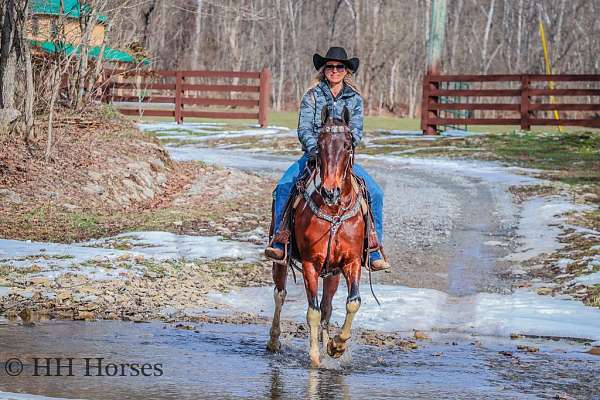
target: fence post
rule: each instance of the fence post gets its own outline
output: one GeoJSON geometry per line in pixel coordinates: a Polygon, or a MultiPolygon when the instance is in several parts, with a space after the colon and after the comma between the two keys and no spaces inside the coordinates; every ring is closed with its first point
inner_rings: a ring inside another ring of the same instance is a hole
{"type": "Polygon", "coordinates": [[[437,89],[439,85],[435,82],[431,82],[430,76],[429,72],[424,75],[423,84],[422,100],[421,111],[421,128],[424,135],[437,135],[437,125],[431,123],[429,119],[438,117],[437,110],[430,110],[430,102],[437,102],[437,96],[430,96],[431,89],[437,89]]]}
{"type": "Polygon", "coordinates": [[[183,75],[181,71],[176,71],[175,98],[175,120],[177,124],[183,123],[183,106],[182,102],[183,92],[183,75]]]}
{"type": "Polygon", "coordinates": [[[424,135],[427,134],[428,112],[428,104],[429,82],[428,75],[426,72],[423,77],[422,88],[421,114],[421,129],[424,135]]]}
{"type": "Polygon", "coordinates": [[[531,126],[529,120],[530,115],[529,106],[529,100],[530,102],[529,93],[529,85],[530,83],[528,75],[521,75],[521,102],[520,106],[521,118],[521,130],[530,130],[531,126]]]}
{"type": "Polygon", "coordinates": [[[269,71],[266,67],[261,70],[260,75],[259,110],[259,114],[258,118],[260,127],[266,127],[267,125],[269,102],[269,71]]]}

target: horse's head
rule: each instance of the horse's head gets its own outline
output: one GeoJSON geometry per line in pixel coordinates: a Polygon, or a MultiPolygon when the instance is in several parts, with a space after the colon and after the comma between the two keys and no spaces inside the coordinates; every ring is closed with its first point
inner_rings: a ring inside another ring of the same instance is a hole
{"type": "Polygon", "coordinates": [[[324,106],[321,114],[322,126],[318,137],[319,161],[321,183],[320,192],[327,205],[336,205],[339,203],[346,180],[352,167],[353,155],[352,137],[348,125],[350,117],[348,109],[344,107],[341,120],[330,118],[329,109],[324,106]]]}

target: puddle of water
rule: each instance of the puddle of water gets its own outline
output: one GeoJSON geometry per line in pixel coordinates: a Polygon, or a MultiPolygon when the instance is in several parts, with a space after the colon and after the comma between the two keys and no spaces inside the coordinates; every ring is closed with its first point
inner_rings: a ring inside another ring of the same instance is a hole
{"type": "MultiPolygon", "coordinates": [[[[540,336],[552,336],[600,340],[600,309],[584,306],[581,302],[550,296],[540,296],[527,290],[519,290],[511,294],[482,293],[459,297],[451,296],[441,291],[388,285],[374,285],[374,290],[382,304],[378,307],[368,291],[368,285],[362,284],[362,306],[355,320],[356,326],[377,330],[409,332],[413,329],[432,331],[447,331],[508,338],[512,333],[540,336]]],[[[259,313],[266,316],[272,316],[273,309],[272,288],[245,288],[228,294],[218,293],[211,294],[211,300],[228,305],[235,310],[259,313]]],[[[303,322],[306,314],[306,301],[303,285],[288,283],[288,296],[282,312],[282,318],[303,322]]],[[[332,321],[341,325],[345,316],[346,289],[342,285],[334,299],[332,321]]]]}
{"type": "Polygon", "coordinates": [[[510,357],[498,354],[500,347],[494,345],[474,346],[465,341],[450,345],[433,343],[424,345],[419,350],[406,352],[396,350],[353,345],[341,363],[332,361],[330,369],[310,370],[305,341],[294,339],[284,341],[282,354],[270,355],[264,349],[268,327],[264,325],[200,325],[197,332],[173,329],[157,323],[139,324],[106,321],[93,323],[52,321],[30,328],[14,325],[3,326],[0,330],[1,358],[16,357],[24,361],[24,372],[18,377],[0,376],[0,387],[6,392],[17,392],[54,397],[95,399],[118,398],[138,399],[157,398],[165,399],[306,398],[429,399],[433,398],[532,399],[565,391],[572,393],[590,392],[591,382],[585,380],[586,376],[597,376],[599,365],[591,357],[574,353],[526,354],[510,357]],[[157,371],[156,365],[160,365],[161,374],[149,376],[97,376],[97,368],[90,369],[92,376],[83,376],[86,372],[84,358],[103,358],[102,364],[150,364],[149,372],[157,371]],[[33,357],[73,357],[73,376],[33,377],[33,357]]]}

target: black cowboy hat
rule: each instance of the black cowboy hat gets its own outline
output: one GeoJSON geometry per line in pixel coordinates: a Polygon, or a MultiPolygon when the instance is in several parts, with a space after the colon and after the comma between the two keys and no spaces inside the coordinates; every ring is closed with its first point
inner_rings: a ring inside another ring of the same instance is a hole
{"type": "Polygon", "coordinates": [[[359,64],[359,59],[355,57],[350,59],[349,60],[345,49],[341,47],[330,47],[324,58],[318,54],[313,54],[313,62],[316,69],[320,70],[326,62],[332,60],[342,62],[353,74],[357,71],[359,64]]]}

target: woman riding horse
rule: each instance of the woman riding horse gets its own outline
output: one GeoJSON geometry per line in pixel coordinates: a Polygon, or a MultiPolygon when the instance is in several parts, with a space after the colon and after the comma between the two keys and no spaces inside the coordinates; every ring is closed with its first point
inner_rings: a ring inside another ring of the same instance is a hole
{"type": "MultiPolygon", "coordinates": [[[[334,118],[342,119],[342,112],[345,107],[350,111],[349,127],[351,132],[354,146],[358,145],[362,137],[363,125],[363,100],[357,88],[352,79],[352,75],[357,71],[359,64],[359,58],[348,59],[345,49],[338,47],[331,47],[324,57],[314,53],[313,60],[314,66],[319,72],[314,83],[303,96],[300,108],[298,128],[298,136],[305,153],[300,159],[290,166],[278,183],[273,193],[274,197],[274,219],[273,223],[276,231],[280,229],[285,208],[294,186],[303,173],[308,161],[316,159],[318,150],[317,140],[321,123],[321,112],[324,107],[328,107],[330,115],[334,118]]],[[[373,215],[377,237],[380,247],[383,242],[383,193],[380,187],[361,166],[354,164],[353,170],[356,175],[365,181],[369,195],[368,199],[373,215]]],[[[277,234],[265,251],[266,256],[275,261],[282,261],[285,257],[284,244],[277,242],[277,234]]],[[[380,251],[370,252],[370,262],[371,270],[376,271],[388,269],[389,265],[380,251]]]]}

